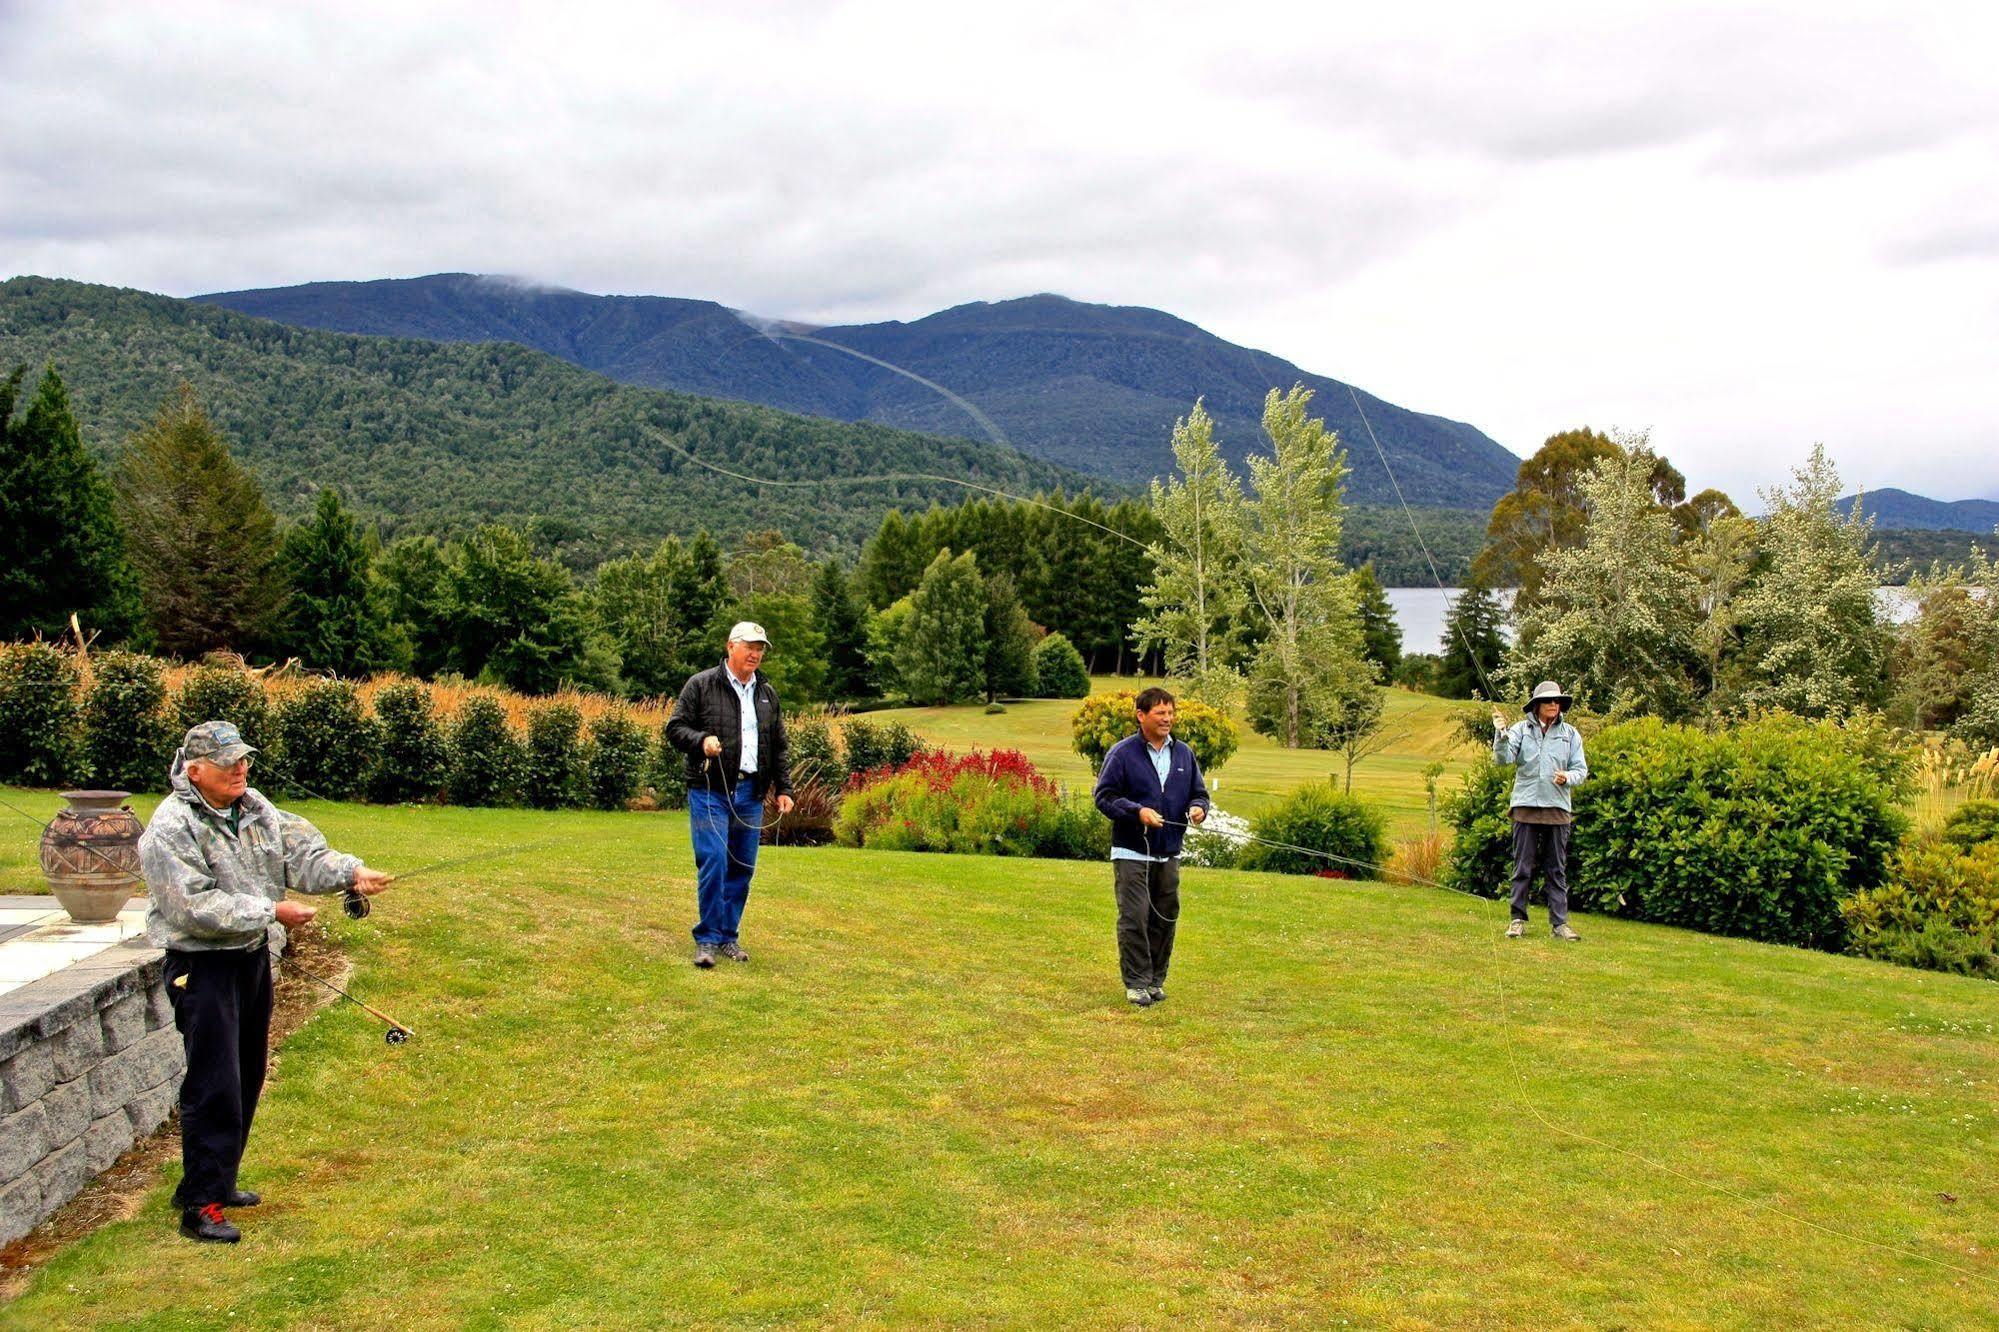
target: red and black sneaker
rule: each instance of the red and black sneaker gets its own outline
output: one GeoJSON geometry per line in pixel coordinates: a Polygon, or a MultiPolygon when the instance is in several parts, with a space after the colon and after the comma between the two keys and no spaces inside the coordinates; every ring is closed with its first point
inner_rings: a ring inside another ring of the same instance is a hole
{"type": "Polygon", "coordinates": [[[190,1238],[207,1242],[234,1243],[241,1240],[239,1229],[225,1219],[222,1206],[215,1202],[200,1207],[183,1209],[180,1228],[182,1234],[190,1238]]]}

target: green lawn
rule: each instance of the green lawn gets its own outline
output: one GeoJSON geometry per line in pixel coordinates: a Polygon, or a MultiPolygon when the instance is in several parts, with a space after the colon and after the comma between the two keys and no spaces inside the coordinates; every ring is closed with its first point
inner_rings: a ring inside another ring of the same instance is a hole
{"type": "MultiPolygon", "coordinates": [[[[334,921],[356,964],[354,988],[420,1033],[396,1050],[350,1005],[326,1009],[285,1045],[252,1143],[244,1182],[267,1193],[237,1249],[200,1249],[174,1235],[164,1177],[135,1221],[110,1225],[55,1257],[0,1320],[18,1328],[310,1327],[980,1326],[1971,1327],[1999,1322],[1998,989],[1980,982],[1595,918],[1580,918],[1585,944],[1498,940],[1502,908],[1431,890],[1191,870],[1169,1003],[1132,1011],[1117,988],[1106,867],[801,848],[767,851],[746,926],[755,963],[701,974],[687,965],[692,876],[684,816],[303,806],[337,842],[388,868],[558,837],[560,846],[420,877],[382,899],[368,922],[334,921]],[[1536,1124],[1533,1113],[1857,1238],[1828,1235],[1536,1124]],[[1978,1273],[1971,1278],[1858,1241],[1918,1250],[1978,1273]]],[[[6,837],[0,892],[29,887],[32,828],[6,837]]],[[[53,797],[5,791],[43,813],[53,797]]]]}
{"type": "MultiPolygon", "coordinates": [[[[1422,770],[1433,761],[1443,760],[1452,775],[1463,771],[1475,751],[1455,740],[1451,718],[1453,702],[1400,689],[1387,689],[1384,730],[1394,741],[1381,753],[1364,760],[1354,771],[1354,791],[1381,806],[1389,815],[1392,836],[1409,836],[1428,829],[1422,770]]],[[[866,714],[866,720],[900,720],[927,741],[954,750],[1016,748],[1058,781],[1085,786],[1092,780],[1088,763],[1072,749],[1069,721],[1078,700],[1030,700],[1008,704],[1006,713],[988,716],[979,705],[932,708],[907,708],[866,714]]],[[[1286,749],[1243,725],[1241,747],[1229,763],[1207,778],[1218,805],[1231,812],[1254,816],[1297,786],[1345,774],[1342,756],[1324,751],[1286,749]]],[[[1092,685],[1098,691],[1141,687],[1147,681],[1097,676],[1092,685]]],[[[1450,790],[1457,783],[1447,778],[1440,790],[1450,790]]]]}

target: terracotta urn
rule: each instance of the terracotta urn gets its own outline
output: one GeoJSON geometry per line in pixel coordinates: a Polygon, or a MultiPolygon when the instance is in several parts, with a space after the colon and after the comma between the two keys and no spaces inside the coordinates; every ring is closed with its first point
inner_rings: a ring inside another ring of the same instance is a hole
{"type": "Polygon", "coordinates": [[[130,897],[143,891],[138,846],[143,824],[125,803],[130,794],[122,791],[70,791],[62,794],[69,806],[53,818],[40,841],[40,862],[51,889],[72,920],[80,924],[106,923],[115,919],[130,897]]]}

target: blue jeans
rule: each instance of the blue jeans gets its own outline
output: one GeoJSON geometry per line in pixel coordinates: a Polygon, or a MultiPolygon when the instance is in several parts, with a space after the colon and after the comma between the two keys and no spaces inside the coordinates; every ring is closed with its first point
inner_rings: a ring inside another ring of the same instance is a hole
{"type": "Polygon", "coordinates": [[[696,945],[713,946],[736,941],[759,848],[763,809],[749,780],[739,781],[729,799],[699,788],[689,790],[689,810],[697,872],[697,902],[699,919],[692,932],[696,945]]]}

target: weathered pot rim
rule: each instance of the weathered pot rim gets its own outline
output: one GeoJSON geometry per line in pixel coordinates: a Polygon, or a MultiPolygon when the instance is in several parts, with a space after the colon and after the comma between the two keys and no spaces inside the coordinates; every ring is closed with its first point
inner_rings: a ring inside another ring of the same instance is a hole
{"type": "Polygon", "coordinates": [[[131,792],[120,790],[73,790],[61,792],[61,797],[66,800],[85,799],[101,800],[130,798],[131,792]]]}

